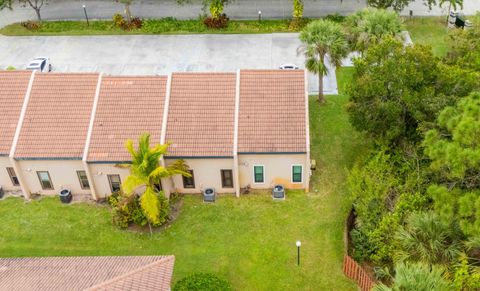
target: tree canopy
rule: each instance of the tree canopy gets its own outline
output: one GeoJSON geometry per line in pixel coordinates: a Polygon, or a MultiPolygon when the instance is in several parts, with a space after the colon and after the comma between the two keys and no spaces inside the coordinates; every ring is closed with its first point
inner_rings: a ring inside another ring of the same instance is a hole
{"type": "Polygon", "coordinates": [[[400,33],[402,29],[401,19],[396,12],[383,9],[367,8],[358,11],[347,17],[346,24],[347,22],[347,29],[349,33],[349,41],[353,49],[363,51],[367,49],[370,46],[378,43],[387,37],[394,37],[402,40],[400,33]]]}
{"type": "Polygon", "coordinates": [[[377,45],[370,48],[365,52],[364,56],[356,60],[353,80],[348,89],[350,100],[348,108],[351,123],[357,130],[367,132],[378,142],[397,145],[407,142],[416,142],[420,140],[422,135],[420,130],[431,127],[441,109],[454,104],[458,98],[468,93],[478,85],[475,76],[458,67],[452,67],[441,64],[429,48],[418,45],[411,47],[406,47],[400,42],[390,38],[377,45]]]}
{"type": "MultiPolygon", "coordinates": [[[[367,0],[367,4],[372,7],[384,9],[390,8],[398,12],[402,11],[404,9],[411,3],[416,0],[367,0]]],[[[456,11],[456,7],[463,7],[463,0],[423,0],[424,4],[431,8],[436,5],[442,6],[446,4],[452,4],[452,6],[456,11]]]]}
{"type": "Polygon", "coordinates": [[[476,92],[459,101],[457,105],[448,107],[443,110],[438,119],[438,127],[427,132],[424,142],[425,152],[431,159],[431,169],[438,174],[437,183],[432,185],[428,190],[434,201],[434,207],[446,221],[457,221],[463,231],[467,235],[480,237],[480,93],[476,92]]]}

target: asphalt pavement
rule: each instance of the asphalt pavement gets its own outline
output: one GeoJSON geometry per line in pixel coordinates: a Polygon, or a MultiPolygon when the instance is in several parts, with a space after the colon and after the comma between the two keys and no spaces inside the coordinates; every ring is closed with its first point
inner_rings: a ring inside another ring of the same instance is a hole
{"type": "MultiPolygon", "coordinates": [[[[148,75],[167,74],[171,72],[197,72],[201,71],[216,72],[234,72],[238,69],[276,69],[284,63],[296,63],[300,68],[304,68],[304,55],[296,55],[300,43],[297,33],[286,33],[282,34],[224,35],[144,35],[122,36],[55,36],[33,37],[12,37],[0,36],[0,69],[12,66],[18,69],[24,69],[30,59],[39,56],[49,56],[55,72],[101,72],[112,75],[148,75]]],[[[330,64],[330,73],[324,77],[324,94],[337,94],[337,85],[335,71],[330,64]]],[[[318,79],[313,75],[309,73],[309,93],[318,93],[318,79]]]]}
{"type": "MultiPolygon", "coordinates": [[[[86,5],[87,15],[92,19],[111,19],[114,13],[122,13],[124,9],[123,4],[110,0],[49,0],[41,10],[42,17],[46,20],[70,19],[85,19],[84,11],[81,5],[86,5]]],[[[237,0],[226,6],[225,11],[231,19],[258,19],[258,13],[260,10],[264,19],[281,19],[290,18],[292,14],[292,0],[237,0]]],[[[144,18],[174,17],[178,19],[193,19],[202,14],[201,0],[191,0],[192,4],[181,6],[177,5],[176,0],[134,0],[131,9],[133,15],[144,18]]],[[[320,17],[337,13],[344,15],[349,14],[359,9],[366,7],[366,0],[304,0],[304,17],[320,17]]],[[[14,22],[18,22],[36,18],[34,10],[28,6],[21,6],[16,0],[13,10],[4,9],[0,14],[0,27],[14,22]]],[[[434,7],[431,11],[423,4],[423,0],[416,0],[403,11],[402,15],[408,15],[411,9],[414,16],[430,16],[447,15],[448,5],[442,7],[434,7]]],[[[480,10],[480,0],[464,0],[464,8],[460,11],[466,14],[474,14],[480,10]]]]}

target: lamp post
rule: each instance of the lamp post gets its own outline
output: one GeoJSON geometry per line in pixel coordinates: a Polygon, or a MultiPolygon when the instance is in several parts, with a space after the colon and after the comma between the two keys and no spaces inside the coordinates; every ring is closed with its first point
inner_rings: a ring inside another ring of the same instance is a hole
{"type": "Polygon", "coordinates": [[[297,264],[299,267],[300,263],[300,253],[301,241],[297,241],[296,243],[297,249],[297,264]]]}
{"type": "Polygon", "coordinates": [[[262,14],[261,10],[258,11],[259,23],[261,23],[262,18],[262,14]]]}
{"type": "Polygon", "coordinates": [[[86,19],[87,23],[87,26],[89,26],[89,21],[86,9],[86,5],[82,5],[86,19]]]}

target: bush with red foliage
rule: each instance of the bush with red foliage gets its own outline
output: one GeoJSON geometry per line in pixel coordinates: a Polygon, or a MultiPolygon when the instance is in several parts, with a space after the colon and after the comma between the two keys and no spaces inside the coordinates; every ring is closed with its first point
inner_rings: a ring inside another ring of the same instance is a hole
{"type": "Polygon", "coordinates": [[[226,14],[221,14],[219,17],[215,18],[214,18],[210,16],[204,19],[204,24],[209,28],[217,29],[226,28],[228,25],[229,19],[226,14]]]}

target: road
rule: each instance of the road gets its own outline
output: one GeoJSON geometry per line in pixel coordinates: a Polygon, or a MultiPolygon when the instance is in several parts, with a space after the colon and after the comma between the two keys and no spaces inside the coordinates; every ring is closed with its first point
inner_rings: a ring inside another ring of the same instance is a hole
{"type": "MultiPolygon", "coordinates": [[[[124,8],[122,4],[109,0],[87,0],[83,1],[73,0],[51,0],[42,10],[42,16],[44,20],[65,19],[84,19],[85,17],[82,5],[85,4],[89,18],[94,19],[111,19],[114,13],[122,13],[124,8]]],[[[258,19],[258,11],[262,11],[262,17],[270,19],[281,19],[291,17],[292,12],[292,4],[291,0],[236,0],[231,4],[226,6],[225,12],[233,19],[258,19]]],[[[201,0],[191,0],[194,4],[182,6],[177,5],[175,0],[135,0],[131,8],[132,14],[144,18],[174,17],[180,19],[193,19],[198,17],[202,13],[201,0]]],[[[366,6],[366,0],[306,0],[305,3],[304,13],[305,17],[317,17],[335,13],[347,14],[366,6]]],[[[0,12],[0,27],[15,22],[31,19],[36,19],[34,11],[29,7],[21,7],[18,3],[12,11],[6,10],[0,12]]]]}
{"type": "MultiPolygon", "coordinates": [[[[44,20],[65,19],[84,19],[85,17],[82,5],[86,5],[87,13],[91,19],[111,19],[114,13],[123,12],[123,5],[112,0],[50,0],[42,10],[44,20]]],[[[273,19],[290,18],[292,13],[292,0],[237,0],[226,7],[225,12],[233,19],[257,19],[259,10],[264,18],[273,19]]],[[[134,15],[144,18],[175,17],[179,19],[189,19],[196,18],[202,13],[200,0],[191,0],[197,4],[185,6],[178,6],[175,0],[135,0],[131,8],[134,15]]],[[[366,6],[366,0],[305,0],[304,17],[319,17],[334,13],[347,14],[351,13],[366,6]]],[[[36,19],[34,11],[29,7],[22,7],[17,4],[12,11],[7,9],[0,12],[0,27],[14,22],[18,22],[30,19],[36,19]]],[[[440,8],[436,7],[430,11],[423,4],[422,0],[418,0],[406,8],[401,14],[408,15],[411,9],[416,16],[423,15],[446,15],[448,7],[440,8]]],[[[473,14],[480,9],[480,0],[465,0],[463,12],[467,14],[473,14]]]]}
{"type": "MultiPolygon", "coordinates": [[[[41,37],[12,37],[0,36],[0,69],[10,66],[23,70],[28,61],[35,56],[49,56],[56,72],[102,72],[112,75],[144,75],[167,74],[171,72],[207,71],[220,72],[234,72],[238,69],[276,69],[283,63],[294,63],[303,69],[304,59],[303,55],[297,55],[297,49],[300,45],[297,33],[286,34],[226,35],[146,35],[122,36],[63,36],[41,37]]],[[[331,74],[324,78],[324,94],[337,94],[337,83],[334,69],[330,69],[331,74]]],[[[316,77],[310,74],[309,79],[309,93],[318,93],[318,81],[316,77]]]]}

